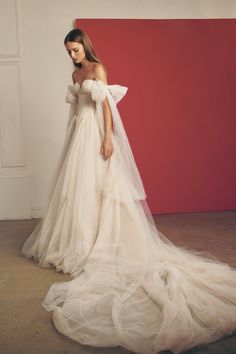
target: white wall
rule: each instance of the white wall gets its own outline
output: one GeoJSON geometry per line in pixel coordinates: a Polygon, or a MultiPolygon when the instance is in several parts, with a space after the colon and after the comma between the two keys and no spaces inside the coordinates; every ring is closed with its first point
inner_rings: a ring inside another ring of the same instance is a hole
{"type": "Polygon", "coordinates": [[[31,216],[31,208],[30,177],[26,165],[24,139],[24,129],[22,125],[22,89],[21,85],[22,81],[22,61],[20,48],[17,4],[15,0],[1,0],[0,3],[0,218],[23,218],[31,216]]]}
{"type": "MultiPolygon", "coordinates": [[[[68,84],[72,84],[71,75],[73,67],[64,47],[63,42],[65,36],[73,27],[73,22],[75,18],[189,18],[236,18],[236,0],[119,0],[0,0],[1,10],[0,19],[5,27],[0,34],[0,42],[6,35],[11,22],[9,17],[16,26],[18,38],[13,36],[13,42],[7,42],[9,46],[19,45],[20,51],[14,60],[19,62],[21,72],[20,79],[20,92],[19,113],[14,113],[21,123],[21,130],[18,123],[14,124],[14,131],[21,136],[24,155],[23,171],[26,178],[23,190],[24,195],[24,205],[16,208],[9,208],[16,195],[16,190],[9,187],[1,194],[1,178],[0,182],[1,203],[0,212],[0,218],[23,218],[38,217],[43,215],[55,180],[66,131],[69,108],[64,99],[68,84]],[[8,11],[10,2],[12,3],[16,2],[18,9],[17,19],[8,11]]],[[[12,84],[10,75],[0,86],[12,84]]],[[[17,149],[12,140],[10,146],[16,157],[17,149]]],[[[11,61],[11,57],[0,57],[0,68],[4,60],[11,61]]],[[[2,167],[0,176],[8,171],[2,167]]],[[[18,201],[23,196],[18,193],[18,201]]],[[[15,78],[14,84],[19,79],[15,78]]],[[[18,189],[23,187],[18,184],[18,189]]]]}

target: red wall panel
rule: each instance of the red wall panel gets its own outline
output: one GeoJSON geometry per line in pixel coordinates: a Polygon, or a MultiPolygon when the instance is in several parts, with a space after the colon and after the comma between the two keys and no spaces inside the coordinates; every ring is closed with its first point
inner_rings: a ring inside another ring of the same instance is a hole
{"type": "Polygon", "coordinates": [[[128,86],[127,96],[119,103],[119,108],[128,137],[147,193],[149,205],[153,213],[187,212],[225,210],[236,209],[236,97],[236,19],[202,20],[136,20],[98,19],[76,19],[76,26],[86,31],[90,37],[98,54],[108,70],[108,80],[110,84],[118,84],[128,86]]]}

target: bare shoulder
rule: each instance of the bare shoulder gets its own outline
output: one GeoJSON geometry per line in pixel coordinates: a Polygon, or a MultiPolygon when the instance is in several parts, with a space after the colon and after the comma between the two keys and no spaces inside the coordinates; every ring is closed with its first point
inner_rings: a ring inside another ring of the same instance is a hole
{"type": "Polygon", "coordinates": [[[104,64],[100,63],[96,63],[98,62],[94,63],[94,71],[97,72],[103,72],[107,73],[107,70],[104,64]]]}
{"type": "Polygon", "coordinates": [[[99,63],[95,63],[93,69],[94,75],[96,80],[97,79],[104,81],[106,84],[107,82],[107,70],[105,66],[103,64],[99,63]]]}

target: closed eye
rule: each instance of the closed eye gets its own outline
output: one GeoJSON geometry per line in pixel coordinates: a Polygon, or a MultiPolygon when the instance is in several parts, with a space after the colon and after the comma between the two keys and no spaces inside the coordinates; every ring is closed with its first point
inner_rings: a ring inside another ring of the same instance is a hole
{"type": "MultiPolygon", "coordinates": [[[[74,49],[74,52],[79,52],[79,49],[74,49]]],[[[69,50],[67,50],[68,54],[71,54],[71,51],[69,50]]]]}

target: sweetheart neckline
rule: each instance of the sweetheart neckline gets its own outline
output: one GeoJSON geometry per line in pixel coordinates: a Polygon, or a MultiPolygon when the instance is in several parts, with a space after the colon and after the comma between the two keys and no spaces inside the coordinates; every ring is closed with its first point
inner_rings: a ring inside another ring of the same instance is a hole
{"type": "Polygon", "coordinates": [[[82,87],[84,82],[87,81],[100,81],[102,80],[90,79],[86,79],[84,80],[83,80],[81,84],[79,82],[75,82],[74,85],[75,87],[77,85],[81,88],[82,87]]]}

